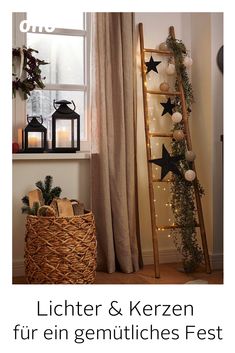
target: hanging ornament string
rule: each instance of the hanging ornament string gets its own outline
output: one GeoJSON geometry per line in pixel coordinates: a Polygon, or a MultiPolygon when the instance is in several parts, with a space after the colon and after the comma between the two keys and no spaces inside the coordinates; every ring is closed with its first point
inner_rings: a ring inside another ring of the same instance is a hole
{"type": "Polygon", "coordinates": [[[23,99],[27,99],[30,95],[30,92],[37,88],[43,89],[45,86],[43,82],[46,78],[41,76],[41,71],[40,66],[43,65],[50,64],[37,58],[31,53],[38,53],[38,51],[34,49],[24,47],[22,48],[12,48],[13,66],[13,70],[14,70],[13,74],[12,89],[14,98],[17,90],[23,92],[23,99]],[[17,67],[20,67],[18,72],[17,67]]]}

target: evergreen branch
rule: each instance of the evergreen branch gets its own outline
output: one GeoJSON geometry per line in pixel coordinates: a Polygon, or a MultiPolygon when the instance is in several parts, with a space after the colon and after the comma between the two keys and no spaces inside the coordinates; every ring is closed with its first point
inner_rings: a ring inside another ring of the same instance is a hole
{"type": "MultiPolygon", "coordinates": [[[[193,183],[188,181],[181,177],[175,176],[173,181],[171,184],[171,199],[172,209],[174,216],[175,223],[179,228],[172,229],[171,233],[173,236],[176,247],[178,251],[182,256],[183,265],[185,272],[193,272],[203,260],[203,253],[197,241],[196,225],[197,223],[197,213],[195,205],[195,195],[193,183]]],[[[189,115],[191,111],[191,105],[194,100],[192,87],[185,66],[183,62],[187,52],[183,42],[169,36],[167,39],[167,45],[173,51],[176,71],[183,87],[185,98],[187,111],[189,115]]],[[[172,140],[171,144],[173,157],[174,156],[184,155],[187,150],[186,139],[179,141],[172,140]]],[[[183,172],[190,169],[190,164],[185,158],[179,162],[183,172]]],[[[174,124],[172,131],[179,129],[184,131],[184,126],[183,122],[174,124]]],[[[202,197],[204,191],[198,180],[197,179],[199,193],[202,197]]],[[[182,105],[179,99],[176,110],[182,113],[182,105]]],[[[179,83],[176,79],[175,86],[175,90],[179,91],[179,83]]]]}
{"type": "Polygon", "coordinates": [[[45,188],[42,182],[43,181],[39,181],[35,183],[35,186],[39,189],[41,190],[42,194],[45,192],[45,188]]]}
{"type": "Polygon", "coordinates": [[[33,207],[31,208],[28,206],[23,206],[21,209],[23,214],[36,215],[37,215],[38,210],[39,208],[39,204],[38,202],[34,202],[33,205],[33,207]]]}
{"type": "Polygon", "coordinates": [[[23,203],[25,206],[29,206],[29,197],[25,195],[22,199],[21,199],[23,203]]]}
{"type": "Polygon", "coordinates": [[[50,193],[51,188],[52,184],[52,182],[53,178],[50,176],[46,176],[44,182],[45,187],[45,191],[46,193],[50,193]]]}

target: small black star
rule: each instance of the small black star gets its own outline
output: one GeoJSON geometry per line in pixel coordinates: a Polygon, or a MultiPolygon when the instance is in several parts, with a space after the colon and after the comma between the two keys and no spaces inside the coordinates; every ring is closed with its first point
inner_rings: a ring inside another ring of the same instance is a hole
{"type": "Polygon", "coordinates": [[[173,108],[175,107],[175,103],[174,102],[172,103],[170,98],[169,97],[166,103],[160,103],[164,108],[163,112],[162,112],[161,116],[166,115],[164,114],[169,113],[171,116],[173,113],[173,108]]]}
{"type": "Polygon", "coordinates": [[[161,166],[161,180],[165,177],[168,172],[171,171],[175,174],[181,176],[182,176],[176,164],[176,162],[177,162],[183,158],[183,156],[170,156],[166,148],[163,143],[162,148],[162,158],[155,159],[148,161],[155,164],[161,166]]]}
{"type": "Polygon", "coordinates": [[[158,73],[157,66],[162,62],[160,61],[154,61],[152,56],[151,55],[149,62],[145,62],[146,67],[147,65],[147,70],[146,74],[152,70],[156,72],[157,73],[158,73]]]}

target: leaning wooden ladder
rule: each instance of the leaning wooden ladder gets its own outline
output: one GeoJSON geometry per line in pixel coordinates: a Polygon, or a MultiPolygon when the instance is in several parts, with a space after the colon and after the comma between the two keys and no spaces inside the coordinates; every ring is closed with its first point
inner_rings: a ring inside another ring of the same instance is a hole
{"type": "MultiPolygon", "coordinates": [[[[184,129],[185,137],[188,150],[192,150],[192,145],[188,120],[188,116],[186,108],[184,90],[181,81],[181,77],[177,77],[179,84],[179,92],[167,92],[148,90],[147,85],[146,78],[145,57],[145,53],[155,53],[161,55],[171,56],[174,54],[170,51],[164,51],[153,49],[148,49],[144,47],[143,23],[139,23],[139,30],[140,42],[141,60],[142,82],[143,93],[144,113],[145,129],[147,160],[151,160],[151,137],[167,137],[172,138],[173,134],[171,133],[155,133],[149,131],[148,116],[148,105],[147,94],[155,94],[171,96],[178,96],[181,100],[184,129]]],[[[167,229],[178,228],[174,225],[170,226],[160,226],[156,224],[154,194],[154,182],[161,182],[161,180],[153,178],[152,168],[151,163],[148,163],[148,170],[149,192],[150,201],[151,221],[154,260],[155,276],[156,278],[160,277],[159,255],[158,246],[158,229],[162,228],[167,229]]],[[[200,228],[202,246],[205,262],[206,272],[211,273],[210,259],[209,258],[205,228],[202,207],[200,195],[197,180],[195,179],[193,183],[199,223],[196,226],[200,228]]],[[[169,33],[172,38],[175,38],[174,26],[170,26],[169,33]]],[[[193,161],[192,165],[192,169],[196,172],[195,164],[193,161]]]]}

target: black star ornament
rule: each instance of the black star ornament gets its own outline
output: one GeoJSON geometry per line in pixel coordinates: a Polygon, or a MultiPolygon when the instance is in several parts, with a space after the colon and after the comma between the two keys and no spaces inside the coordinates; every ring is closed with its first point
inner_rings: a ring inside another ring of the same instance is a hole
{"type": "Polygon", "coordinates": [[[170,101],[172,100],[169,97],[167,101],[168,102],[163,103],[159,103],[164,107],[164,109],[161,115],[162,116],[168,113],[171,115],[173,114],[173,110],[175,106],[175,103],[170,101]]]}
{"type": "Polygon", "coordinates": [[[160,61],[154,61],[152,56],[151,56],[149,61],[147,62],[145,62],[146,68],[147,66],[147,70],[146,74],[152,70],[156,72],[157,73],[158,73],[157,66],[162,62],[160,61]]]}
{"type": "Polygon", "coordinates": [[[161,181],[167,174],[170,171],[177,175],[182,176],[176,164],[177,162],[183,158],[183,156],[170,156],[170,155],[163,143],[162,148],[162,158],[154,159],[148,161],[157,165],[161,166],[161,181]]]}

